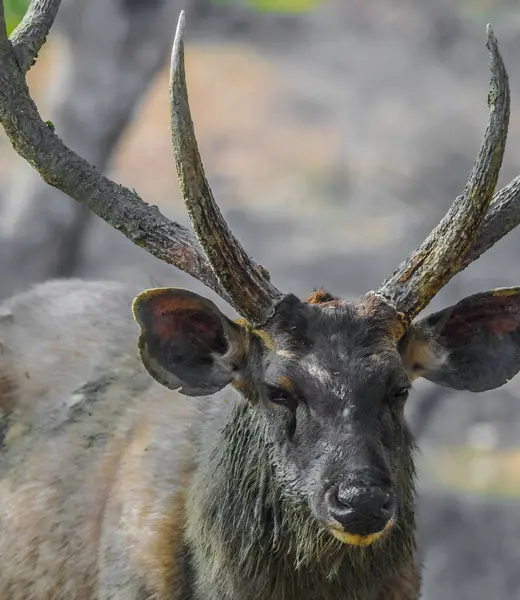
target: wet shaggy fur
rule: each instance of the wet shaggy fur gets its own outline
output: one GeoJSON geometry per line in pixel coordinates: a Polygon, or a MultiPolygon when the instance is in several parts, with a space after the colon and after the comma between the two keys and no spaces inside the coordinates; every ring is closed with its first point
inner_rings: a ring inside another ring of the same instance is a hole
{"type": "Polygon", "coordinates": [[[187,538],[196,573],[194,579],[195,598],[247,598],[251,600],[319,599],[324,600],[383,600],[388,598],[383,592],[393,591],[400,600],[411,600],[418,596],[418,577],[414,564],[413,466],[410,460],[401,474],[400,491],[404,500],[399,520],[388,537],[370,547],[365,548],[351,547],[340,542],[318,525],[306,506],[298,503],[276,482],[269,457],[269,432],[251,406],[245,404],[235,408],[224,434],[225,443],[209,459],[207,467],[198,471],[191,484],[193,503],[189,508],[187,538]]]}
{"type": "Polygon", "coordinates": [[[119,284],[74,281],[46,283],[0,306],[0,556],[0,599],[20,600],[417,600],[420,580],[415,562],[412,440],[401,449],[396,479],[400,498],[399,517],[390,534],[369,548],[348,547],[331,536],[309,513],[309,509],[281,485],[273,467],[273,435],[267,415],[229,386],[210,397],[190,398],[162,387],[147,374],[139,358],[137,346],[138,328],[131,316],[131,302],[138,291],[119,284]]]}

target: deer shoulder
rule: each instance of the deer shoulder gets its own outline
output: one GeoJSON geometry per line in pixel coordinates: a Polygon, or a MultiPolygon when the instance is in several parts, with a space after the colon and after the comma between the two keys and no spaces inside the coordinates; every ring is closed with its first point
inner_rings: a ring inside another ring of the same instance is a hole
{"type": "Polygon", "coordinates": [[[0,597],[14,600],[30,598],[88,598],[109,597],[113,587],[124,591],[123,598],[139,597],[138,590],[152,589],[168,598],[176,578],[181,579],[181,562],[166,550],[180,542],[183,521],[185,489],[192,470],[193,446],[187,433],[198,411],[195,403],[178,394],[178,401],[172,402],[172,393],[154,381],[142,366],[136,343],[136,325],[129,310],[136,291],[121,283],[71,281],[45,283],[2,304],[0,310],[1,435],[0,468],[0,597]]]}

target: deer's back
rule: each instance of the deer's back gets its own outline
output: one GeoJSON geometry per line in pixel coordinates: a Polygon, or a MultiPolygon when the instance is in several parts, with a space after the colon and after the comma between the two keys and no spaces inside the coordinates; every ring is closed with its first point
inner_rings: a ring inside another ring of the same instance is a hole
{"type": "Polygon", "coordinates": [[[167,597],[181,571],[173,548],[181,533],[184,507],[183,490],[190,472],[193,451],[188,432],[196,413],[196,403],[157,384],[144,370],[136,352],[137,333],[130,309],[135,291],[119,284],[75,282],[45,284],[0,306],[0,532],[0,597],[15,600],[66,600],[98,598],[98,590],[123,593],[120,597],[137,598],[151,588],[167,597]]]}

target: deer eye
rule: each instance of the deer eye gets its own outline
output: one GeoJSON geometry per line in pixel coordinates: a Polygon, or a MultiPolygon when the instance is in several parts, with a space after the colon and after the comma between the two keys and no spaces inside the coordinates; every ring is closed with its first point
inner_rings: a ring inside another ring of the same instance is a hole
{"type": "Polygon", "coordinates": [[[401,387],[396,389],[391,395],[391,400],[402,402],[407,400],[409,394],[410,388],[409,386],[403,386],[401,387]]]}
{"type": "Polygon", "coordinates": [[[267,386],[267,394],[269,401],[275,404],[285,406],[291,410],[295,410],[298,404],[298,401],[296,397],[288,391],[280,387],[274,386],[267,386]]]}

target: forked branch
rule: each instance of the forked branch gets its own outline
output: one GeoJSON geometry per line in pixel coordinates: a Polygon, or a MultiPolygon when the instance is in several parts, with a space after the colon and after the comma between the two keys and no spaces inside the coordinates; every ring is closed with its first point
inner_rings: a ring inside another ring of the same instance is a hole
{"type": "Polygon", "coordinates": [[[45,42],[56,16],[62,0],[32,0],[24,17],[11,36],[12,45],[20,67],[24,72],[28,71],[35,61],[41,48],[45,42]]]}
{"type": "Polygon", "coordinates": [[[507,73],[499,51],[497,41],[489,24],[487,45],[491,56],[491,87],[488,99],[490,110],[489,120],[477,158],[463,194],[457,198],[441,222],[431,233],[418,250],[411,254],[383,284],[378,292],[409,321],[422,310],[442,287],[456,274],[460,271],[476,239],[493,196],[504,154],[509,120],[510,96],[507,73]]]}

